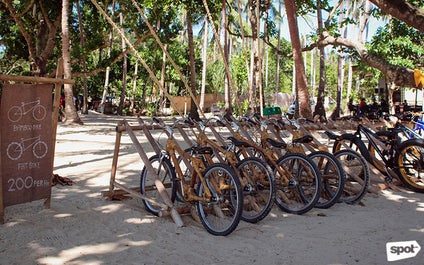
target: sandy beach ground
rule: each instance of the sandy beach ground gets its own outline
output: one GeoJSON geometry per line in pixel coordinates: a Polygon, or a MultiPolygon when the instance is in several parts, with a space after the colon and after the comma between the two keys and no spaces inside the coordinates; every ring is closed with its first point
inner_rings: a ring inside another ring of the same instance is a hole
{"type": "MultiPolygon", "coordinates": [[[[416,257],[392,262],[387,261],[386,242],[416,241],[424,248],[424,195],[404,190],[400,192],[385,190],[376,194],[367,194],[360,205],[337,204],[329,209],[315,209],[301,216],[284,213],[275,206],[268,217],[256,224],[241,222],[233,233],[225,237],[212,236],[189,215],[183,215],[184,227],[177,227],[170,217],[158,218],[146,212],[138,199],[111,201],[102,196],[101,192],[108,189],[116,135],[115,126],[122,117],[103,115],[92,112],[82,116],[85,126],[67,126],[59,124],[57,137],[54,173],[69,178],[74,182],[72,186],[55,185],[52,189],[51,208],[43,208],[43,200],[7,207],[5,211],[5,224],[0,226],[0,264],[176,264],[367,264],[424,264],[424,249],[419,252],[416,257]]],[[[128,135],[124,133],[121,144],[117,179],[130,187],[138,185],[140,171],[143,165],[128,135]]]]}

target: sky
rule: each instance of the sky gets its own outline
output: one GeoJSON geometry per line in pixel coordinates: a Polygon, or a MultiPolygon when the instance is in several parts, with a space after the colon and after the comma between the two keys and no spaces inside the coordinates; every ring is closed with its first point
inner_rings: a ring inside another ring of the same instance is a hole
{"type": "MultiPolygon", "coordinates": [[[[298,17],[297,21],[299,29],[299,35],[304,36],[311,33],[311,32],[315,32],[317,27],[316,16],[311,16],[307,18],[298,17]]],[[[368,36],[366,41],[370,41],[375,33],[379,27],[383,26],[387,23],[385,21],[376,19],[375,17],[370,17],[368,32],[368,36]]],[[[281,36],[290,42],[289,30],[287,20],[284,14],[281,32],[281,36]]],[[[356,33],[352,28],[348,28],[348,39],[356,39],[355,35],[356,33]]]]}

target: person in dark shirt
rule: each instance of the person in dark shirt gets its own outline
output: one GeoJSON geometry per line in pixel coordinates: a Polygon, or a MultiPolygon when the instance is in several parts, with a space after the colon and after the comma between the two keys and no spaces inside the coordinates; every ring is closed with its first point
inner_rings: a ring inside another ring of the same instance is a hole
{"type": "Polygon", "coordinates": [[[358,115],[363,116],[365,114],[367,107],[367,105],[365,101],[365,98],[361,98],[361,100],[358,106],[358,115]]]}

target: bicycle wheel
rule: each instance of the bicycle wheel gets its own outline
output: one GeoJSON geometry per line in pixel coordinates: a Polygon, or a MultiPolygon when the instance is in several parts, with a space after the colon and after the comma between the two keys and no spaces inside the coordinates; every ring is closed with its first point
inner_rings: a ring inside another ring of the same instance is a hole
{"type": "Polygon", "coordinates": [[[406,141],[399,145],[395,158],[395,162],[397,166],[395,170],[403,184],[408,188],[412,190],[417,192],[424,193],[424,141],[420,139],[411,139],[406,141]]]}
{"type": "Polygon", "coordinates": [[[276,186],[276,197],[275,201],[281,210],[291,213],[298,214],[306,213],[314,207],[320,196],[321,188],[321,179],[319,170],[311,159],[304,155],[296,153],[283,155],[277,162],[278,169],[274,169],[275,182],[276,186]]]}
{"type": "Polygon", "coordinates": [[[367,163],[365,159],[362,155],[357,152],[350,150],[344,150],[337,151],[334,155],[339,161],[345,173],[345,179],[344,188],[339,201],[352,204],[361,200],[365,194],[370,183],[370,171],[367,163]]]}
{"type": "Polygon", "coordinates": [[[330,207],[337,203],[343,191],[345,179],[345,174],[343,169],[340,163],[334,155],[330,153],[323,151],[315,151],[308,155],[313,161],[317,166],[320,171],[321,176],[322,180],[322,188],[321,195],[315,206],[316,207],[325,209],[330,207]]]}
{"type": "MultiPolygon", "coordinates": [[[[149,160],[158,177],[165,187],[166,190],[170,196],[171,201],[174,202],[176,195],[176,179],[175,170],[172,165],[170,161],[167,157],[163,157],[159,155],[153,155],[149,160]]],[[[155,176],[150,173],[144,165],[141,173],[140,182],[140,193],[159,202],[163,203],[162,197],[160,195],[155,184],[155,176]]],[[[157,216],[160,214],[161,208],[149,201],[142,199],[142,201],[147,211],[157,216]]]]}
{"type": "Polygon", "coordinates": [[[197,191],[197,195],[203,199],[196,202],[196,209],[202,223],[202,224],[209,233],[219,236],[226,236],[236,229],[241,217],[242,212],[243,196],[240,182],[235,173],[230,166],[220,163],[215,163],[215,164],[208,166],[204,172],[203,176],[208,187],[204,187],[201,181],[198,182],[197,191]],[[211,197],[208,196],[208,190],[211,194],[211,197]]]}
{"type": "Polygon", "coordinates": [[[385,169],[381,167],[378,163],[374,163],[373,160],[373,155],[367,147],[359,135],[354,135],[347,133],[341,135],[342,140],[336,140],[333,145],[333,153],[334,155],[337,151],[344,150],[350,150],[360,154],[366,161],[368,161],[374,166],[381,172],[385,172],[385,169]]]}
{"type": "Polygon", "coordinates": [[[257,158],[246,158],[237,164],[237,168],[241,178],[243,190],[243,210],[241,218],[243,220],[252,223],[256,223],[265,218],[271,210],[275,197],[275,186],[272,172],[269,166],[261,160],[257,158]]]}

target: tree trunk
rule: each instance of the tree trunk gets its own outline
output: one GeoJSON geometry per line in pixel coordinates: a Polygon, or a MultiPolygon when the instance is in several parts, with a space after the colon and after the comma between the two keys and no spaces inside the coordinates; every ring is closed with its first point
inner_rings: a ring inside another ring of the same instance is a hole
{"type": "Polygon", "coordinates": [[[249,18],[252,32],[251,51],[251,76],[252,80],[251,85],[251,90],[249,93],[249,102],[252,109],[257,112],[261,104],[258,100],[260,93],[260,80],[261,82],[260,73],[260,53],[259,46],[260,48],[259,41],[260,43],[259,34],[259,22],[258,24],[260,14],[259,11],[259,7],[260,3],[256,0],[249,0],[250,17],[249,18]]]}
{"type": "MultiPolygon", "coordinates": [[[[105,104],[109,86],[110,68],[111,70],[110,66],[107,66],[106,69],[104,86],[102,96],[101,102],[99,108],[100,106],[100,111],[103,112],[104,110],[104,104],[105,104]]],[[[107,54],[108,58],[110,58],[111,52],[112,43],[113,39],[113,31],[114,30],[110,29],[109,34],[109,42],[107,54]]],[[[115,1],[113,1],[112,4],[112,12],[111,17],[112,21],[114,19],[115,9],[115,1]]]]}
{"type": "MultiPolygon", "coordinates": [[[[317,94],[317,100],[314,113],[313,114],[314,118],[317,114],[319,116],[321,120],[327,120],[326,116],[325,105],[324,107],[325,99],[325,50],[323,46],[319,47],[319,82],[317,94]]],[[[317,15],[318,31],[321,32],[323,27],[322,11],[321,6],[322,0],[318,0],[317,3],[318,6],[317,11],[317,15]]]]}
{"type": "MultiPolygon", "coordinates": [[[[224,35],[224,48],[223,46],[224,52],[225,62],[229,63],[229,57],[228,33],[226,26],[227,21],[226,6],[226,1],[224,0],[222,2],[222,24],[223,24],[222,28],[224,35]]],[[[225,71],[224,93],[225,103],[225,113],[231,116],[232,112],[231,96],[230,77],[228,71],[225,71]]]]}
{"type": "MultiPolygon", "coordinates": [[[[276,79],[275,92],[280,92],[279,86],[280,82],[280,62],[281,58],[280,53],[277,53],[276,62],[276,79]]],[[[282,2],[283,1],[279,0],[278,15],[279,13],[278,26],[278,43],[277,45],[279,51],[281,48],[281,23],[282,25],[281,16],[282,2]]]]}
{"type": "MultiPolygon", "coordinates": [[[[88,95],[87,78],[86,71],[87,73],[86,56],[83,56],[82,62],[82,66],[84,74],[83,77],[83,100],[81,112],[83,114],[88,114],[88,104],[87,106],[88,99],[87,101],[88,95]]],[[[81,48],[85,48],[85,36],[84,32],[83,19],[81,11],[80,1],[77,1],[77,9],[79,21],[78,21],[80,33],[80,42],[81,48]]]]}
{"type": "Polygon", "coordinates": [[[288,23],[289,27],[290,36],[292,44],[294,61],[296,72],[296,85],[298,93],[299,111],[300,116],[307,118],[312,118],[312,114],[308,91],[306,75],[302,57],[302,53],[297,22],[296,17],[296,9],[294,0],[286,0],[285,3],[287,18],[288,23]]]}
{"type": "MultiPolygon", "coordinates": [[[[71,67],[70,42],[69,31],[68,27],[69,5],[68,0],[63,0],[62,5],[62,54],[64,66],[64,79],[71,79],[71,67]]],[[[79,124],[83,124],[77,113],[76,108],[74,102],[74,98],[71,84],[64,84],[65,100],[65,119],[66,117],[65,124],[71,124],[75,123],[79,124]]]]}
{"type": "Polygon", "coordinates": [[[207,61],[207,57],[208,29],[208,25],[207,16],[205,16],[204,21],[203,37],[202,50],[202,77],[201,86],[200,101],[199,106],[203,112],[205,111],[204,104],[205,93],[206,85],[206,79],[207,61]]]}
{"type": "Polygon", "coordinates": [[[138,67],[138,60],[136,60],[135,65],[135,66],[132,83],[133,85],[132,90],[132,94],[130,102],[130,109],[131,113],[134,113],[135,107],[136,109],[135,102],[135,98],[137,85],[138,67]]]}
{"type": "MultiPolygon", "coordinates": [[[[187,10],[186,14],[187,30],[189,49],[190,72],[190,88],[193,95],[195,97],[197,96],[196,85],[196,81],[195,60],[194,42],[193,37],[193,30],[191,20],[191,13],[187,10]]],[[[200,120],[200,118],[195,100],[195,99],[191,97],[190,104],[191,110],[190,108],[189,117],[195,120],[200,120]]]]}
{"type": "MultiPolygon", "coordinates": [[[[120,99],[117,114],[119,115],[123,115],[123,110],[125,106],[126,91],[127,79],[127,53],[125,53],[123,58],[122,81],[122,87],[120,95],[120,99]]],[[[123,15],[121,11],[119,14],[122,34],[124,34],[123,23],[123,15]]],[[[126,52],[126,44],[125,39],[122,38],[122,51],[126,52]]]]}
{"type": "Polygon", "coordinates": [[[166,53],[167,45],[164,45],[165,52],[164,50],[163,53],[162,60],[161,75],[161,79],[160,81],[161,85],[159,93],[159,112],[162,113],[163,113],[164,109],[164,102],[166,101],[164,95],[165,83],[166,65],[166,53]]]}

